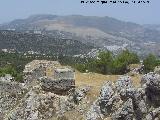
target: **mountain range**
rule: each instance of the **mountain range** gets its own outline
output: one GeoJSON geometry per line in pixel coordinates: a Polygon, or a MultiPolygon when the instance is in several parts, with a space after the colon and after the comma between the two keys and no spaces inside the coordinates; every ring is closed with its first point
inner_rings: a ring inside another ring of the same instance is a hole
{"type": "MultiPolygon", "coordinates": [[[[118,20],[114,18],[108,17],[87,16],[77,15],[60,16],[56,15],[51,15],[45,14],[43,15],[34,15],[29,17],[25,19],[18,19],[5,24],[0,25],[0,29],[3,30],[11,30],[15,32],[20,32],[30,34],[28,33],[33,32],[35,34],[39,34],[47,36],[50,38],[69,39],[85,45],[88,46],[92,46],[92,48],[101,48],[107,50],[115,51],[119,51],[120,49],[124,49],[126,48],[138,53],[140,55],[145,55],[149,53],[153,53],[157,55],[159,55],[160,47],[159,49],[160,41],[160,31],[158,27],[154,27],[151,25],[140,25],[135,23],[118,20]],[[58,37],[57,33],[59,33],[58,37]]],[[[48,47],[50,43],[54,44],[54,42],[50,39],[51,41],[48,43],[48,47]]],[[[1,38],[1,44],[7,44],[2,40],[1,38]]],[[[27,40],[23,41],[27,43],[27,40]]]]}

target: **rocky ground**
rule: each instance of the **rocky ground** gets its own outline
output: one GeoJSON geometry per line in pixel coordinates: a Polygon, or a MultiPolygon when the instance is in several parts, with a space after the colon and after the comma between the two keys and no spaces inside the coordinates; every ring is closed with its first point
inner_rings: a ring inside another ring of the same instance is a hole
{"type": "MultiPolygon", "coordinates": [[[[135,84],[134,77],[127,75],[121,76],[117,76],[112,80],[113,77],[107,77],[111,80],[109,81],[106,76],[103,79],[107,80],[101,80],[102,76],[94,77],[100,79],[100,84],[93,82],[89,84],[89,81],[76,81],[76,87],[71,89],[67,91],[65,95],[55,93],[51,90],[46,90],[42,88],[44,87],[41,80],[35,79],[30,82],[30,86],[28,88],[25,84],[8,81],[0,81],[0,120],[160,120],[160,76],[158,73],[149,73],[142,76],[139,82],[139,84],[135,84]],[[100,93],[96,93],[98,88],[100,93]]],[[[94,75],[90,75],[88,79],[92,79],[94,75]]],[[[85,78],[86,74],[80,74],[84,76],[81,78],[85,78]]],[[[76,76],[77,80],[81,79],[76,76]]]]}

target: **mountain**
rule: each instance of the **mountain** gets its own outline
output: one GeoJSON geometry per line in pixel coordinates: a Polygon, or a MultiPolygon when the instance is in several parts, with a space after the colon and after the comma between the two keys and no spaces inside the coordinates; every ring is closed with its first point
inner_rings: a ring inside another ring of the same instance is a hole
{"type": "Polygon", "coordinates": [[[23,52],[32,51],[36,53],[51,54],[58,55],[56,54],[68,55],[83,54],[88,52],[93,48],[94,48],[93,46],[84,44],[78,41],[71,39],[62,39],[58,33],[56,34],[55,32],[54,37],[51,37],[46,35],[30,33],[26,33],[11,31],[4,30],[0,30],[0,49],[6,50],[4,49],[6,49],[19,52],[23,52]]]}
{"type": "Polygon", "coordinates": [[[148,29],[156,30],[160,31],[160,25],[158,24],[152,24],[154,25],[150,24],[145,24],[144,27],[148,29]]]}
{"type": "Polygon", "coordinates": [[[104,49],[108,49],[112,51],[119,51],[119,49],[127,48],[142,55],[150,53],[154,53],[159,55],[159,53],[160,49],[158,48],[160,44],[160,31],[159,31],[155,29],[149,29],[144,26],[137,24],[134,23],[121,21],[110,17],[85,16],[79,15],[58,16],[56,15],[34,15],[27,18],[28,19],[23,19],[15,20],[9,23],[1,25],[0,29],[4,30],[9,29],[9,30],[24,31],[31,31],[43,33],[53,37],[54,35],[54,31],[59,31],[63,34],[63,38],[70,38],[75,39],[80,42],[87,45],[90,44],[94,45],[96,47],[100,47],[104,49]]]}

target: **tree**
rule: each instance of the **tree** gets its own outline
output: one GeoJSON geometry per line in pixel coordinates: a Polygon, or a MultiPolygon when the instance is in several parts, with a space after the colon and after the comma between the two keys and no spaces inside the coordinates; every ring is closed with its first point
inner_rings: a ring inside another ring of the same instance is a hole
{"type": "Polygon", "coordinates": [[[100,73],[105,74],[110,73],[111,65],[111,64],[113,60],[113,56],[111,52],[107,51],[108,52],[100,52],[98,56],[98,59],[96,61],[97,71],[100,73]]]}
{"type": "Polygon", "coordinates": [[[127,70],[127,64],[123,61],[122,61],[118,58],[117,58],[113,61],[112,66],[112,71],[111,69],[112,73],[113,74],[124,74],[127,70]]]}
{"type": "Polygon", "coordinates": [[[23,74],[22,73],[18,73],[14,67],[10,65],[7,65],[2,68],[0,68],[0,77],[4,77],[6,75],[4,74],[9,74],[13,77],[14,77],[15,80],[21,82],[23,79],[23,74]]]}
{"type": "Polygon", "coordinates": [[[86,65],[84,64],[76,64],[74,67],[81,72],[85,72],[86,70],[86,65]]]}
{"type": "Polygon", "coordinates": [[[144,60],[143,62],[144,68],[145,73],[149,72],[154,70],[154,69],[157,65],[158,61],[155,55],[151,54],[149,54],[144,60]]]}
{"type": "Polygon", "coordinates": [[[112,64],[112,73],[115,74],[123,74],[129,71],[128,70],[127,68],[129,64],[134,64],[139,63],[139,58],[137,54],[130,52],[128,51],[130,50],[125,50],[117,56],[115,58],[112,64]]]}

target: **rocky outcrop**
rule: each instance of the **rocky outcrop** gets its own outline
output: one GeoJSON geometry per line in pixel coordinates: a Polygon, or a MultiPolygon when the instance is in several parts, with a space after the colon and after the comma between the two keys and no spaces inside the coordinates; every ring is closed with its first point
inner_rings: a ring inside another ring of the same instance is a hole
{"type": "Polygon", "coordinates": [[[153,73],[149,73],[147,74],[142,77],[142,85],[144,88],[146,93],[147,99],[150,105],[156,106],[154,107],[160,106],[160,75],[158,74],[153,73]]]}
{"type": "Polygon", "coordinates": [[[23,98],[27,91],[23,86],[22,84],[14,82],[10,82],[0,81],[0,119],[3,120],[6,115],[7,114],[11,112],[13,108],[17,105],[22,98],[23,98]]]}
{"type": "Polygon", "coordinates": [[[69,94],[68,97],[69,95],[69,100],[75,103],[75,104],[79,104],[79,103],[82,99],[86,97],[87,92],[91,89],[89,86],[85,86],[78,88],[74,88],[69,91],[68,94],[69,94]]]}
{"type": "Polygon", "coordinates": [[[94,105],[92,105],[90,109],[87,113],[86,116],[86,120],[93,120],[97,120],[100,118],[106,118],[110,117],[114,120],[156,120],[160,119],[160,109],[159,111],[160,103],[160,90],[160,82],[160,75],[153,73],[148,73],[142,77],[141,84],[142,85],[140,88],[136,88],[132,83],[132,79],[128,76],[124,76],[119,78],[115,83],[109,82],[105,83],[102,87],[101,89],[99,98],[95,101],[94,105]],[[94,116],[96,117],[93,119],[93,115],[94,116]]]}
{"type": "Polygon", "coordinates": [[[155,66],[154,73],[159,74],[160,74],[160,66],[157,66],[156,68],[155,66]]]}
{"type": "Polygon", "coordinates": [[[89,91],[94,88],[87,86],[81,86],[75,87],[75,80],[71,79],[64,79],[56,80],[45,77],[42,77],[32,81],[36,81],[35,83],[31,82],[31,87],[27,87],[23,84],[9,81],[0,81],[0,120],[57,120],[61,119],[70,120],[79,120],[83,119],[88,120],[96,120],[107,119],[109,118],[113,120],[160,120],[160,75],[155,73],[148,73],[143,76],[141,80],[141,87],[137,87],[133,85],[131,77],[127,76],[123,76],[118,79],[114,82],[108,81],[104,83],[100,90],[98,98],[91,101],[88,95],[89,91]]]}
{"type": "Polygon", "coordinates": [[[14,76],[13,78],[10,74],[5,74],[5,76],[4,77],[0,77],[0,81],[9,82],[13,81],[14,80],[14,76]]]}
{"type": "Polygon", "coordinates": [[[148,120],[159,120],[160,118],[160,107],[158,108],[157,108],[151,111],[147,114],[145,119],[148,120]]]}
{"type": "Polygon", "coordinates": [[[124,77],[121,77],[116,81],[115,86],[117,91],[120,92],[125,89],[128,89],[133,87],[133,86],[132,82],[131,77],[127,76],[122,76],[124,77]]]}
{"type": "Polygon", "coordinates": [[[114,107],[113,107],[115,102],[118,102],[119,100],[119,96],[116,94],[115,93],[114,89],[112,84],[114,83],[111,82],[107,82],[101,89],[99,98],[98,99],[98,103],[100,107],[101,113],[104,115],[111,115],[109,114],[113,111],[114,107]]]}
{"type": "Polygon", "coordinates": [[[65,94],[71,89],[75,87],[75,80],[73,79],[64,79],[56,80],[45,77],[41,77],[40,79],[39,77],[40,85],[44,91],[55,92],[53,93],[60,94],[65,94]]]}
{"type": "Polygon", "coordinates": [[[34,91],[32,90],[28,92],[22,100],[20,104],[8,114],[5,120],[19,120],[17,119],[26,120],[40,120],[47,119],[51,117],[55,114],[55,107],[53,105],[53,100],[55,100],[55,96],[53,95],[38,94],[34,91]]]}
{"type": "Polygon", "coordinates": [[[96,100],[93,104],[93,106],[92,104],[89,110],[85,116],[85,119],[88,120],[97,120],[105,118],[103,117],[105,116],[101,113],[101,109],[99,105],[97,105],[97,101],[96,100]]]}
{"type": "Polygon", "coordinates": [[[112,114],[112,119],[115,120],[132,120],[134,118],[134,114],[133,103],[131,98],[130,98],[125,102],[124,103],[116,112],[112,114]]]}
{"type": "Polygon", "coordinates": [[[80,114],[84,114],[86,109],[87,108],[83,108],[83,111],[79,111],[82,110],[82,105],[83,107],[84,102],[81,103],[85,97],[86,94],[90,88],[88,86],[79,88],[74,88],[74,91],[71,90],[69,95],[66,96],[58,95],[54,93],[43,91],[39,85],[36,86],[35,86],[22,97],[18,102],[19,102],[17,105],[13,106],[12,105],[13,109],[11,109],[5,114],[4,115],[2,120],[50,120],[48,119],[58,120],[63,118],[67,119],[67,117],[65,117],[65,114],[70,111],[76,111],[80,114]],[[76,100],[79,100],[79,104],[75,103],[71,98],[75,97],[76,94],[76,100]]]}

